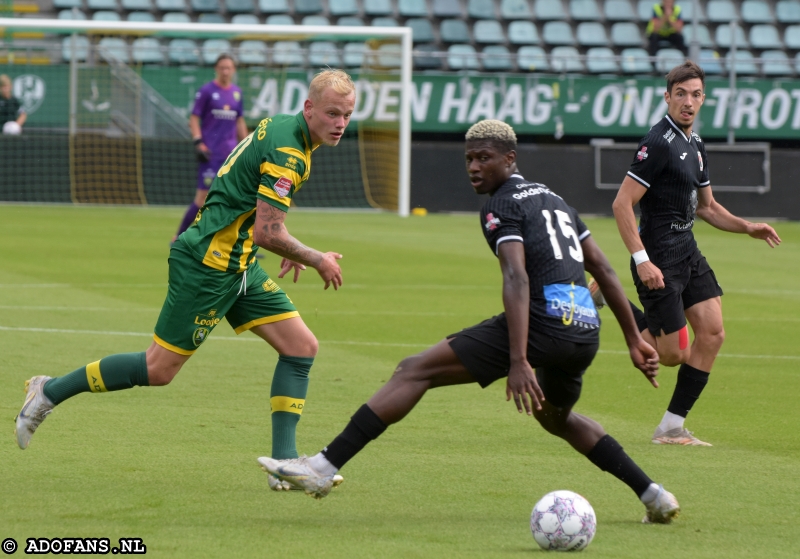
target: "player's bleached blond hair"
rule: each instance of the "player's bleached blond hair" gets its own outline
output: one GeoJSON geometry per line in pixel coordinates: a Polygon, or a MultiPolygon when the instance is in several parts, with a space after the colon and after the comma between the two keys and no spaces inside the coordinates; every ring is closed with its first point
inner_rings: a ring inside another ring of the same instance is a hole
{"type": "Polygon", "coordinates": [[[517,143],[517,137],[512,127],[508,124],[499,120],[490,119],[478,122],[470,127],[466,134],[465,138],[467,142],[484,141],[491,143],[507,152],[516,149],[517,143]]]}
{"type": "Polygon", "coordinates": [[[11,85],[11,81],[9,77],[7,75],[3,74],[1,75],[0,76],[0,86],[6,86],[11,85]]]}
{"type": "Polygon", "coordinates": [[[308,98],[313,101],[318,101],[326,89],[332,89],[337,93],[341,95],[347,95],[355,91],[355,85],[350,76],[344,71],[337,69],[328,69],[317,73],[310,83],[309,88],[308,98]]]}

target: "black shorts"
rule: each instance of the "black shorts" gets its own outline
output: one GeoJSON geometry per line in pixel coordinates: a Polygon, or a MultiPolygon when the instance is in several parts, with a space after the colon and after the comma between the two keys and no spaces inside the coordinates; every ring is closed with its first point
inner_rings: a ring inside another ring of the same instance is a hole
{"type": "Polygon", "coordinates": [[[661,335],[661,330],[667,335],[680,330],[686,325],[685,309],[703,301],[722,296],[723,292],[717,281],[715,274],[699,250],[695,250],[688,258],[678,264],[660,269],[664,277],[665,289],[648,290],[639,277],[634,262],[631,258],[631,271],[640,301],[643,305],[649,331],[655,336],[661,335]]]}
{"type": "MultiPolygon", "coordinates": [[[[599,342],[579,343],[552,337],[544,333],[531,330],[528,343],[527,357],[531,367],[535,369],[537,380],[547,400],[557,407],[572,407],[580,397],[583,374],[591,363],[599,347],[599,342]]],[[[458,358],[483,389],[499,379],[507,377],[510,366],[510,353],[508,326],[505,314],[501,314],[449,336],[450,346],[458,358]]]]}

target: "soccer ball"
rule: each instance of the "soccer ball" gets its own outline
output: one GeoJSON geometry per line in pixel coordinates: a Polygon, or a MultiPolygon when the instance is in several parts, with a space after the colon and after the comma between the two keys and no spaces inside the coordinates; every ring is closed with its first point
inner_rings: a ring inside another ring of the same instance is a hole
{"type": "Polygon", "coordinates": [[[565,490],[560,490],[549,493],[536,503],[532,511],[530,525],[533,536],[539,546],[546,550],[569,551],[579,551],[587,547],[594,537],[596,530],[596,518],[593,508],[585,498],[576,493],[565,490]]]}
{"type": "Polygon", "coordinates": [[[7,121],[3,126],[3,134],[8,135],[17,135],[21,134],[22,129],[18,123],[14,121],[7,121]]]}

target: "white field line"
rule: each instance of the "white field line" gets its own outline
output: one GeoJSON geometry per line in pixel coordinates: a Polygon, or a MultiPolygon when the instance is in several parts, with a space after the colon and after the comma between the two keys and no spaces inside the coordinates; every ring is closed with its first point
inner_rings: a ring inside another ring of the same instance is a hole
{"type": "MultiPolygon", "coordinates": [[[[162,309],[153,307],[138,307],[134,308],[120,307],[90,307],[68,306],[39,306],[17,305],[0,305],[0,310],[52,311],[95,312],[157,312],[162,309]]],[[[477,311],[471,312],[428,312],[406,311],[370,311],[348,310],[326,310],[320,311],[316,310],[313,314],[336,315],[403,316],[419,317],[442,316],[471,316],[478,314],[477,311]]],[[[311,312],[303,312],[306,316],[311,315],[311,312]]]]}
{"type": "MultiPolygon", "coordinates": [[[[58,334],[95,335],[141,337],[152,337],[153,333],[84,330],[24,327],[14,327],[0,326],[0,331],[58,334]]],[[[431,344],[356,341],[319,340],[321,344],[364,346],[421,348],[430,347],[431,344]]],[[[800,360],[800,355],[773,355],[739,354],[720,353],[719,357],[727,358],[754,359],[800,360]]],[[[215,336],[208,339],[213,340],[243,342],[262,342],[260,338],[250,337],[215,336]]],[[[618,355],[628,355],[627,351],[613,350],[600,350],[599,353],[618,355]]]]}

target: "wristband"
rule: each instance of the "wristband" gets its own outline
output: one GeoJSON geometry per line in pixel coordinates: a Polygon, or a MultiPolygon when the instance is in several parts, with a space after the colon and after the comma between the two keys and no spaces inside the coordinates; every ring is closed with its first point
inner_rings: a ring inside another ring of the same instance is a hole
{"type": "Polygon", "coordinates": [[[197,138],[193,140],[193,144],[196,146],[197,146],[202,143],[203,143],[203,139],[201,138],[197,138]]]}
{"type": "Polygon", "coordinates": [[[641,264],[650,260],[647,254],[646,250],[641,250],[632,254],[632,258],[637,266],[641,264]]]}

